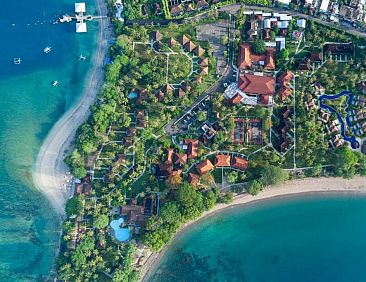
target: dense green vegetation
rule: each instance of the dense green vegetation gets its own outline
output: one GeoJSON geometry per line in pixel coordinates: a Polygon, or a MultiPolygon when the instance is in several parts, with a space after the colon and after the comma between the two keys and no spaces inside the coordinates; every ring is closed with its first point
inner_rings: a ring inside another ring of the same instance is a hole
{"type": "Polygon", "coordinates": [[[179,229],[182,225],[190,220],[193,220],[199,217],[203,212],[212,208],[219,202],[230,202],[232,199],[232,195],[230,192],[228,196],[221,196],[219,191],[215,189],[210,190],[203,193],[199,192],[192,186],[184,182],[179,188],[176,200],[170,202],[162,206],[159,216],[155,216],[150,218],[147,224],[146,230],[145,241],[146,245],[150,247],[153,251],[158,251],[166,245],[173,237],[173,236],[179,229]]]}

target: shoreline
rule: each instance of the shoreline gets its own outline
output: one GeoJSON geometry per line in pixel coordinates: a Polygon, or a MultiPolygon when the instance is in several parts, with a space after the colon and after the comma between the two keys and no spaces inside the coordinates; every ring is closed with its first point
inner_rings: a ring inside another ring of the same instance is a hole
{"type": "Polygon", "coordinates": [[[200,217],[195,220],[190,221],[184,224],[174,236],[172,241],[158,253],[152,253],[145,263],[140,269],[140,281],[144,282],[151,278],[151,274],[155,271],[159,263],[172,242],[184,234],[188,227],[198,223],[224,210],[231,208],[252,204],[256,204],[267,201],[283,198],[299,197],[304,195],[319,194],[319,195],[331,193],[332,194],[348,194],[361,194],[366,196],[366,178],[364,177],[357,176],[350,180],[338,177],[307,178],[287,181],[285,184],[277,186],[269,187],[255,196],[252,196],[248,194],[240,194],[234,197],[233,202],[229,204],[218,204],[212,209],[203,213],[200,217]]]}
{"type": "MultiPolygon", "coordinates": [[[[71,195],[71,191],[67,190],[63,187],[65,175],[69,168],[64,164],[65,152],[72,149],[76,131],[82,123],[86,121],[90,113],[89,107],[95,102],[96,98],[104,79],[104,60],[108,46],[108,41],[111,33],[108,26],[108,18],[100,20],[98,35],[98,47],[92,58],[93,62],[93,66],[89,73],[89,78],[85,85],[83,92],[76,104],[69,109],[54,125],[44,141],[39,151],[35,165],[32,174],[33,181],[35,186],[49,201],[58,215],[63,216],[65,212],[65,204],[71,195]]],[[[97,12],[101,15],[106,15],[108,12],[106,0],[95,0],[97,12]]]]}

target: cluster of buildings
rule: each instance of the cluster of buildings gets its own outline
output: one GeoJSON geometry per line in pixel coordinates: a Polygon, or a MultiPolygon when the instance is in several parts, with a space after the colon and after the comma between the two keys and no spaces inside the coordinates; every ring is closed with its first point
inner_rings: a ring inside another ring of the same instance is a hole
{"type": "Polygon", "coordinates": [[[136,235],[140,232],[141,228],[145,227],[147,221],[151,215],[156,214],[158,207],[159,203],[157,198],[155,194],[151,194],[144,197],[142,201],[142,205],[139,205],[136,198],[127,200],[125,205],[122,205],[119,210],[119,215],[123,217],[125,223],[129,226],[134,227],[136,235]]]}
{"type": "Polygon", "coordinates": [[[353,24],[358,23],[362,24],[366,23],[366,13],[365,8],[366,0],[351,0],[347,3],[335,1],[325,0],[305,0],[305,5],[308,9],[310,14],[314,15],[316,11],[318,11],[327,15],[331,21],[338,22],[341,20],[353,24]]]}
{"type": "MultiPolygon", "coordinates": [[[[274,48],[279,51],[286,48],[286,37],[288,33],[289,26],[293,20],[292,16],[287,14],[274,12],[250,11],[243,12],[248,16],[250,24],[250,28],[248,31],[248,35],[250,40],[255,39],[260,36],[264,38],[266,42],[266,46],[274,48]],[[271,37],[271,31],[279,31],[274,37],[271,37]]],[[[297,29],[292,32],[292,37],[296,40],[300,39],[306,26],[306,19],[300,19],[296,21],[297,29]]]]}
{"type": "Polygon", "coordinates": [[[278,92],[278,96],[279,98],[282,102],[286,100],[292,93],[291,82],[294,77],[293,73],[290,71],[287,70],[284,72],[279,76],[277,80],[279,89],[278,92]]]}
{"type": "Polygon", "coordinates": [[[175,17],[180,16],[186,13],[187,14],[192,14],[197,11],[202,11],[208,9],[210,6],[210,4],[216,4],[222,1],[220,0],[172,0],[168,0],[168,6],[171,17],[175,17]]]}
{"type": "MultiPolygon", "coordinates": [[[[172,148],[166,149],[166,157],[164,163],[156,164],[153,167],[153,172],[158,179],[168,179],[177,175],[181,175],[184,167],[190,159],[196,160],[198,157],[198,151],[199,141],[195,139],[185,139],[182,146],[184,153],[175,152],[172,148]]],[[[215,157],[214,164],[208,159],[203,160],[195,165],[195,173],[191,172],[187,174],[187,181],[194,186],[198,186],[200,181],[200,177],[218,167],[229,167],[238,170],[243,171],[248,168],[248,160],[238,156],[232,156],[224,154],[217,154],[215,157]]]]}
{"type": "Polygon", "coordinates": [[[291,134],[293,126],[291,120],[291,116],[293,112],[292,108],[288,106],[287,106],[282,110],[282,114],[280,116],[280,124],[279,129],[280,143],[279,147],[281,153],[284,153],[288,150],[290,143],[293,138],[291,134]]]}
{"type": "MultiPolygon", "coordinates": [[[[195,64],[194,62],[194,66],[196,66],[196,70],[194,71],[197,75],[190,82],[185,80],[178,84],[173,85],[168,83],[162,86],[155,94],[155,95],[159,102],[164,102],[166,96],[173,94],[180,98],[184,97],[191,89],[191,82],[196,83],[202,83],[202,76],[207,76],[209,73],[209,58],[204,56],[206,51],[200,46],[196,44],[186,35],[182,35],[177,40],[172,37],[166,42],[169,47],[172,48],[179,46],[187,53],[189,53],[189,56],[200,57],[195,64]]],[[[160,31],[156,30],[150,34],[150,39],[153,47],[156,51],[160,50],[163,43],[163,36],[160,31]]],[[[147,93],[141,98],[141,92],[136,102],[138,103],[142,101],[147,98],[147,93]]]]}

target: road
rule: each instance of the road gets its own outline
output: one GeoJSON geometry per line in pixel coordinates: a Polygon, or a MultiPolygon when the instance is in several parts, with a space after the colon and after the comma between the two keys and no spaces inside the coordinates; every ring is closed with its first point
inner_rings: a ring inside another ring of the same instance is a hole
{"type": "Polygon", "coordinates": [[[234,72],[233,65],[234,44],[235,22],[235,17],[231,15],[230,26],[230,32],[229,36],[230,40],[229,52],[228,54],[229,60],[225,71],[222,77],[218,79],[214,85],[213,85],[198,97],[195,102],[191,104],[189,108],[185,109],[178,117],[171,120],[165,127],[165,132],[169,135],[173,135],[180,132],[180,130],[177,126],[182,119],[188,114],[203,101],[210,96],[215,93],[219,91],[225,81],[229,81],[234,72]]]}
{"type": "MultiPolygon", "coordinates": [[[[243,5],[245,9],[250,10],[260,10],[269,12],[273,12],[273,11],[277,12],[284,13],[294,16],[298,16],[302,18],[308,19],[320,24],[333,28],[338,29],[336,30],[347,32],[345,33],[351,34],[355,36],[364,37],[366,38],[366,33],[360,31],[353,28],[347,27],[343,27],[343,28],[332,23],[312,16],[295,11],[281,8],[273,7],[269,7],[250,5],[243,5]]],[[[220,7],[218,11],[222,11],[227,12],[231,14],[236,14],[240,8],[242,4],[233,4],[228,6],[220,7]]]]}

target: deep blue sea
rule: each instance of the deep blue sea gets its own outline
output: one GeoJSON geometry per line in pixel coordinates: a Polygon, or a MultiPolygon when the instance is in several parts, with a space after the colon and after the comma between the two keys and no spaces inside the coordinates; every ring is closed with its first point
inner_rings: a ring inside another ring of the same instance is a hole
{"type": "Polygon", "coordinates": [[[298,197],[296,198],[272,200],[229,209],[202,221],[180,234],[167,251],[154,275],[150,280],[158,282],[172,281],[177,282],[181,281],[198,282],[212,281],[275,282],[366,282],[366,196],[337,195],[298,197]]]}
{"type": "MultiPolygon", "coordinates": [[[[41,144],[52,126],[75,101],[79,97],[91,66],[91,57],[96,48],[98,22],[88,22],[88,34],[75,34],[74,23],[53,25],[52,21],[56,19],[58,14],[74,12],[74,0],[18,0],[16,1],[2,1],[0,13],[0,183],[0,281],[40,281],[47,278],[50,272],[58,245],[60,222],[48,203],[32,184],[32,168],[41,144]],[[16,56],[22,59],[22,65],[14,65],[13,60],[16,56]],[[42,49],[50,45],[53,50],[48,54],[44,54],[42,49]],[[50,86],[55,79],[61,83],[57,88],[50,86]],[[82,54],[88,58],[84,61],[79,61],[78,57],[82,54]]],[[[95,14],[95,3],[91,0],[86,0],[88,13],[95,14]]]]}

